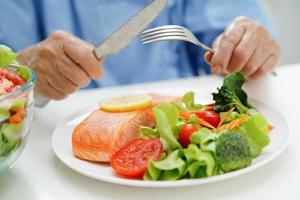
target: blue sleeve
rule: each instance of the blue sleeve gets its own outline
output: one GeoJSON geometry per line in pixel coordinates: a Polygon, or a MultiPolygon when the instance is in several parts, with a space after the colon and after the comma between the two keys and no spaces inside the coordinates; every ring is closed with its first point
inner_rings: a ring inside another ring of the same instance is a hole
{"type": "MultiPolygon", "coordinates": [[[[213,41],[218,35],[222,33],[227,25],[229,25],[232,20],[239,16],[247,16],[259,22],[274,34],[274,30],[264,14],[261,6],[257,0],[185,0],[184,19],[183,24],[195,33],[199,40],[207,45],[211,46],[213,41]]],[[[204,51],[196,48],[191,45],[187,45],[187,49],[189,52],[190,58],[194,68],[198,71],[204,69],[205,73],[210,73],[210,67],[205,63],[203,59],[204,51]]]]}
{"type": "Polygon", "coordinates": [[[42,39],[41,30],[38,19],[37,7],[36,0],[0,0],[0,42],[9,46],[16,51],[23,49],[37,43],[42,39]]]}

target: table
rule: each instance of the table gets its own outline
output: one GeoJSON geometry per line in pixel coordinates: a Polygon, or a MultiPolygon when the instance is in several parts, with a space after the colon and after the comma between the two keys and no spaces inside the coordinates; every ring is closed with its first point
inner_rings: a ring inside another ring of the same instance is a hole
{"type": "Polygon", "coordinates": [[[192,90],[213,91],[221,83],[222,78],[215,76],[142,84],[85,91],[81,91],[65,100],[58,102],[53,101],[43,109],[36,109],[31,132],[28,143],[22,155],[13,168],[0,176],[0,200],[7,200],[81,200],[120,199],[124,200],[141,199],[145,200],[160,199],[187,199],[232,200],[263,199],[267,198],[272,200],[281,199],[295,200],[300,198],[300,132],[297,125],[300,125],[300,63],[278,68],[278,77],[270,77],[254,83],[247,83],[245,87],[250,96],[266,103],[282,113],[288,121],[292,135],[290,143],[284,152],[275,160],[263,167],[253,172],[232,179],[206,185],[177,188],[160,188],[154,189],[129,187],[110,184],[94,180],[74,172],[59,161],[54,154],[51,147],[51,134],[58,123],[71,113],[82,107],[97,103],[103,94],[115,95],[122,91],[132,91],[146,88],[188,87],[192,90]]]}

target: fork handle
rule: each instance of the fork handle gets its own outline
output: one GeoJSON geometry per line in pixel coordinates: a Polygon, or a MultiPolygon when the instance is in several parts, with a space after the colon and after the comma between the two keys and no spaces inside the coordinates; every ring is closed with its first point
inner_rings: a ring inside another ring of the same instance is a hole
{"type": "Polygon", "coordinates": [[[197,46],[204,49],[205,50],[211,52],[211,53],[215,53],[215,50],[201,43],[200,42],[197,46]]]}

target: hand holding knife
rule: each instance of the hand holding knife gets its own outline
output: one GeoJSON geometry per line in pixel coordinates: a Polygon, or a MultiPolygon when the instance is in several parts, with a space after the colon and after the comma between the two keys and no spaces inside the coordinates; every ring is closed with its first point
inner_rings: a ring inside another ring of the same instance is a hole
{"type": "MultiPolygon", "coordinates": [[[[154,0],[145,7],[145,8],[138,13],[121,27],[109,37],[93,51],[98,60],[102,60],[104,56],[105,56],[117,53],[126,46],[141,32],[158,16],[167,4],[168,0],[154,0]]],[[[35,105],[38,107],[44,107],[48,103],[50,99],[46,97],[42,96],[36,95],[35,100],[35,105]]]]}

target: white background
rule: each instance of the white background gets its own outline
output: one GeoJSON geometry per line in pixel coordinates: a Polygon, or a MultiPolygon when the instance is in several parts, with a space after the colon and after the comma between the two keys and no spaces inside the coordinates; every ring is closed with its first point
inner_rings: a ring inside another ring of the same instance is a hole
{"type": "Polygon", "coordinates": [[[282,56],[280,64],[287,64],[300,62],[300,0],[260,0],[263,4],[267,14],[269,18],[272,22],[276,30],[279,35],[278,40],[282,48],[282,56]]]}

